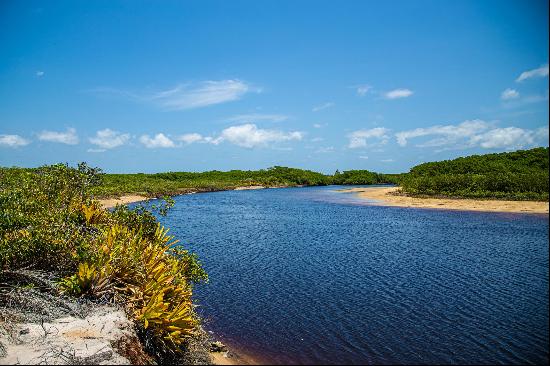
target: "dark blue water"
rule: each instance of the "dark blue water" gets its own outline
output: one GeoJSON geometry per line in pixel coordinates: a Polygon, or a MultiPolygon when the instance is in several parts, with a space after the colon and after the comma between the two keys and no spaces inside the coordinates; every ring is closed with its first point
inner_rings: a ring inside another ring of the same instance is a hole
{"type": "Polygon", "coordinates": [[[200,312],[207,320],[205,326],[219,337],[266,362],[283,363],[410,363],[548,363],[549,319],[549,285],[548,216],[450,211],[371,206],[349,194],[335,193],[334,187],[320,187],[217,192],[176,197],[176,206],[162,221],[186,246],[199,255],[210,277],[210,284],[196,287],[196,296],[200,301],[200,312]]]}

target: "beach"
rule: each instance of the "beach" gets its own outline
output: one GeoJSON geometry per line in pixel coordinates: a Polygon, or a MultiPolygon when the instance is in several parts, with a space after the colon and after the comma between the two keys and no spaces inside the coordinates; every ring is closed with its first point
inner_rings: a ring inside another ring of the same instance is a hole
{"type": "Polygon", "coordinates": [[[122,195],[124,196],[110,198],[100,199],[98,200],[104,208],[113,208],[117,205],[123,205],[136,202],[143,201],[148,199],[148,197],[140,195],[122,195]]]}
{"type": "Polygon", "coordinates": [[[433,198],[427,198],[413,197],[399,194],[399,187],[368,187],[366,188],[352,188],[339,190],[339,192],[351,192],[375,205],[422,208],[431,209],[463,210],[468,211],[497,212],[520,213],[549,214],[549,203],[537,201],[515,201],[499,200],[469,199],[433,198]]]}

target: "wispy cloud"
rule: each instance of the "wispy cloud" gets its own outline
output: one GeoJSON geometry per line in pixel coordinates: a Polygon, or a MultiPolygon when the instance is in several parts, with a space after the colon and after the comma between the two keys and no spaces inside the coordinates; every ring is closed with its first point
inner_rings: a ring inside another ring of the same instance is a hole
{"type": "Polygon", "coordinates": [[[346,136],[349,138],[348,148],[352,149],[359,148],[364,148],[370,146],[376,146],[387,143],[389,139],[388,133],[389,129],[381,127],[370,129],[366,129],[354,131],[346,136]],[[367,142],[368,140],[376,142],[374,143],[367,142]]]}
{"type": "Polygon", "coordinates": [[[456,125],[438,125],[425,128],[416,128],[416,129],[399,132],[395,134],[397,141],[400,146],[406,146],[409,139],[426,136],[439,136],[421,145],[424,147],[431,146],[440,146],[454,144],[461,140],[461,139],[471,137],[489,128],[490,124],[481,120],[468,120],[456,125]]]}
{"type": "Polygon", "coordinates": [[[372,86],[368,85],[361,85],[357,87],[356,91],[358,95],[362,97],[366,95],[372,88],[372,86]]]}
{"type": "Polygon", "coordinates": [[[330,153],[334,152],[335,148],[333,146],[329,146],[327,147],[323,147],[319,148],[314,152],[317,153],[330,153]]]}
{"type": "Polygon", "coordinates": [[[504,100],[508,100],[515,99],[519,98],[520,94],[519,92],[514,89],[508,88],[501,93],[501,99],[504,100]]]}
{"type": "Polygon", "coordinates": [[[281,142],[295,140],[301,140],[303,137],[303,133],[298,131],[288,132],[284,132],[280,130],[264,129],[260,129],[254,124],[242,124],[244,125],[233,126],[223,130],[220,137],[224,140],[241,147],[252,148],[262,146],[266,146],[271,143],[281,142]]]}
{"type": "Polygon", "coordinates": [[[546,90],[545,94],[534,94],[522,96],[518,95],[518,97],[516,98],[503,99],[502,105],[504,108],[511,109],[525,106],[526,105],[543,102],[548,101],[549,97],[548,90],[546,90]]]}
{"type": "Polygon", "coordinates": [[[488,149],[495,149],[502,148],[510,150],[520,149],[524,147],[537,145],[537,144],[548,140],[548,127],[542,127],[536,130],[530,130],[514,127],[508,127],[506,128],[497,128],[480,135],[472,137],[470,140],[470,144],[479,146],[488,149]]]}
{"type": "Polygon", "coordinates": [[[413,95],[413,91],[412,91],[408,89],[400,88],[401,89],[397,89],[386,92],[383,95],[385,99],[391,99],[389,100],[409,97],[413,95]]]}
{"type": "Polygon", "coordinates": [[[370,157],[363,155],[362,155],[358,157],[361,159],[366,160],[370,159],[368,158],[370,157]]]}
{"type": "Polygon", "coordinates": [[[100,95],[121,97],[136,102],[147,103],[151,103],[160,107],[166,110],[182,110],[198,108],[239,100],[246,94],[252,92],[260,93],[261,89],[253,86],[250,84],[238,79],[227,79],[229,80],[207,81],[191,84],[180,84],[172,88],[151,93],[135,92],[111,88],[97,88],[91,91],[92,92],[100,95]]]}
{"type": "Polygon", "coordinates": [[[154,137],[150,137],[150,136],[146,134],[141,136],[139,140],[145,147],[150,148],[173,148],[177,146],[172,140],[162,133],[157,133],[154,137]]]}
{"type": "Polygon", "coordinates": [[[226,120],[230,122],[243,123],[251,123],[263,121],[276,122],[281,122],[286,120],[290,117],[286,115],[276,114],[261,114],[256,113],[252,114],[247,114],[237,115],[229,118],[226,120]]]}
{"type": "Polygon", "coordinates": [[[108,128],[96,132],[96,136],[89,139],[90,143],[98,146],[102,149],[110,149],[118,147],[123,145],[127,143],[130,139],[130,135],[126,133],[121,133],[108,128]]]}
{"type": "Polygon", "coordinates": [[[0,134],[0,147],[5,147],[16,148],[20,147],[25,146],[31,143],[30,140],[28,140],[18,135],[17,135],[0,134]]]}
{"type": "Polygon", "coordinates": [[[223,80],[219,81],[205,81],[194,86],[190,86],[180,85],[173,89],[159,92],[152,96],[151,99],[166,109],[178,110],[198,108],[238,100],[247,93],[253,91],[259,92],[259,90],[240,80],[223,80]]]}
{"type": "Polygon", "coordinates": [[[40,70],[39,70],[35,72],[35,76],[38,78],[40,78],[44,76],[45,74],[45,72],[40,70]]]}
{"type": "Polygon", "coordinates": [[[395,162],[395,160],[393,159],[383,159],[379,161],[382,161],[380,162],[388,163],[395,162]]]}
{"type": "Polygon", "coordinates": [[[549,64],[545,64],[541,66],[541,67],[523,72],[520,75],[516,80],[516,82],[521,82],[528,79],[537,78],[547,77],[549,74],[549,64]]]}
{"type": "Polygon", "coordinates": [[[450,149],[460,149],[478,147],[489,149],[516,149],[544,144],[547,144],[548,136],[548,127],[544,127],[534,130],[524,129],[516,127],[496,128],[493,123],[489,123],[481,120],[465,121],[457,125],[438,125],[425,128],[419,128],[412,130],[399,132],[395,134],[397,141],[400,146],[407,146],[408,140],[420,137],[436,137],[415,146],[423,148],[432,147],[439,148],[439,151],[450,149]]]}
{"type": "Polygon", "coordinates": [[[326,103],[313,107],[312,110],[313,112],[317,112],[335,106],[335,103],[331,102],[326,102],[326,103]]]}
{"type": "Polygon", "coordinates": [[[68,128],[65,132],[47,131],[43,131],[38,134],[38,139],[42,141],[46,141],[50,142],[61,143],[71,145],[75,145],[79,143],[79,139],[76,133],[76,129],[72,128],[68,128]]]}

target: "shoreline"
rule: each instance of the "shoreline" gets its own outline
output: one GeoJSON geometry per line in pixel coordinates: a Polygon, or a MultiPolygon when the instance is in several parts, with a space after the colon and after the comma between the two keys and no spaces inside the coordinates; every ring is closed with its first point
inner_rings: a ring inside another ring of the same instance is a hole
{"type": "MultiPolygon", "coordinates": [[[[415,197],[396,194],[400,188],[395,186],[389,187],[379,187],[351,188],[338,189],[337,192],[346,193],[355,193],[357,197],[364,199],[374,205],[431,209],[440,209],[470,211],[487,212],[515,213],[534,214],[549,214],[549,203],[544,201],[519,201],[488,199],[448,198],[415,197]]],[[[117,197],[105,198],[99,198],[98,200],[103,207],[107,209],[113,208],[118,204],[127,204],[139,202],[158,198],[135,194],[130,194],[117,197]]],[[[289,188],[279,186],[269,187],[257,185],[253,186],[243,186],[227,189],[221,189],[218,191],[226,191],[233,190],[237,191],[246,190],[253,190],[273,188],[289,188]]],[[[211,192],[211,190],[205,191],[196,190],[172,194],[169,196],[211,192]]]]}
{"type": "MultiPolygon", "coordinates": [[[[158,199],[161,195],[152,197],[130,192],[129,194],[122,194],[118,196],[96,198],[102,206],[107,209],[114,208],[117,204],[124,205],[154,199],[158,199]]],[[[202,190],[204,189],[183,189],[179,192],[166,193],[166,195],[171,197],[175,196],[200,193],[206,193],[235,190],[233,191],[252,190],[269,189],[299,187],[304,187],[304,185],[288,186],[268,186],[254,185],[252,186],[241,186],[228,188],[212,189],[202,190]]]]}
{"type": "Polygon", "coordinates": [[[422,198],[395,194],[399,191],[399,187],[367,187],[365,188],[350,188],[337,190],[338,192],[347,193],[353,193],[358,197],[375,205],[400,207],[453,210],[487,212],[515,213],[532,214],[549,214],[549,203],[542,201],[518,201],[487,199],[471,199],[433,198],[422,198]]]}

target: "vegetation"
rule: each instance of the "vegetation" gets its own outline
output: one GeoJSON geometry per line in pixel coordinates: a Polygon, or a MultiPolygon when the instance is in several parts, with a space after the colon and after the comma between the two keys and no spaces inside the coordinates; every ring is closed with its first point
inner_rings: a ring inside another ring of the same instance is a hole
{"type": "Polygon", "coordinates": [[[169,195],[194,191],[213,191],[231,189],[238,187],[259,185],[271,187],[284,186],[317,185],[326,185],[331,183],[331,177],[312,171],[276,166],[265,170],[251,171],[234,170],[226,172],[216,171],[211,171],[199,173],[187,172],[172,172],[152,174],[106,174],[103,178],[103,185],[94,187],[93,192],[98,196],[108,196],[132,193],[142,194],[148,196],[169,195]]]}
{"type": "Polygon", "coordinates": [[[522,150],[514,152],[482,155],[476,155],[449,160],[421,164],[412,168],[409,173],[402,177],[400,184],[405,193],[415,195],[434,195],[455,197],[511,199],[516,200],[548,200],[549,188],[549,148],[536,148],[529,150],[522,150]]]}
{"type": "Polygon", "coordinates": [[[93,192],[100,197],[134,193],[149,196],[157,196],[196,192],[224,190],[250,186],[280,187],[289,186],[313,186],[335,184],[345,185],[398,183],[403,175],[399,174],[381,174],[363,170],[337,171],[333,176],[300,169],[276,166],[265,170],[251,171],[234,170],[225,172],[213,171],[199,173],[185,172],[172,172],[152,174],[105,174],[101,185],[94,187],[93,192]]]}
{"type": "Polygon", "coordinates": [[[121,205],[111,212],[104,209],[92,198],[91,189],[101,183],[101,172],[82,163],[76,169],[60,164],[32,169],[13,168],[0,170],[0,265],[3,272],[26,268],[32,268],[57,273],[60,277],[60,290],[72,295],[117,302],[124,305],[130,315],[151,335],[153,340],[167,349],[177,352],[181,344],[197,330],[198,319],[192,310],[192,285],[208,280],[196,257],[175,244],[177,243],[157,221],[152,213],[141,206],[133,210],[121,205]]]}
{"type": "Polygon", "coordinates": [[[331,184],[346,185],[358,185],[381,184],[398,184],[402,178],[403,174],[382,174],[373,172],[366,170],[355,170],[345,171],[341,173],[337,170],[331,180],[331,184]]]}

